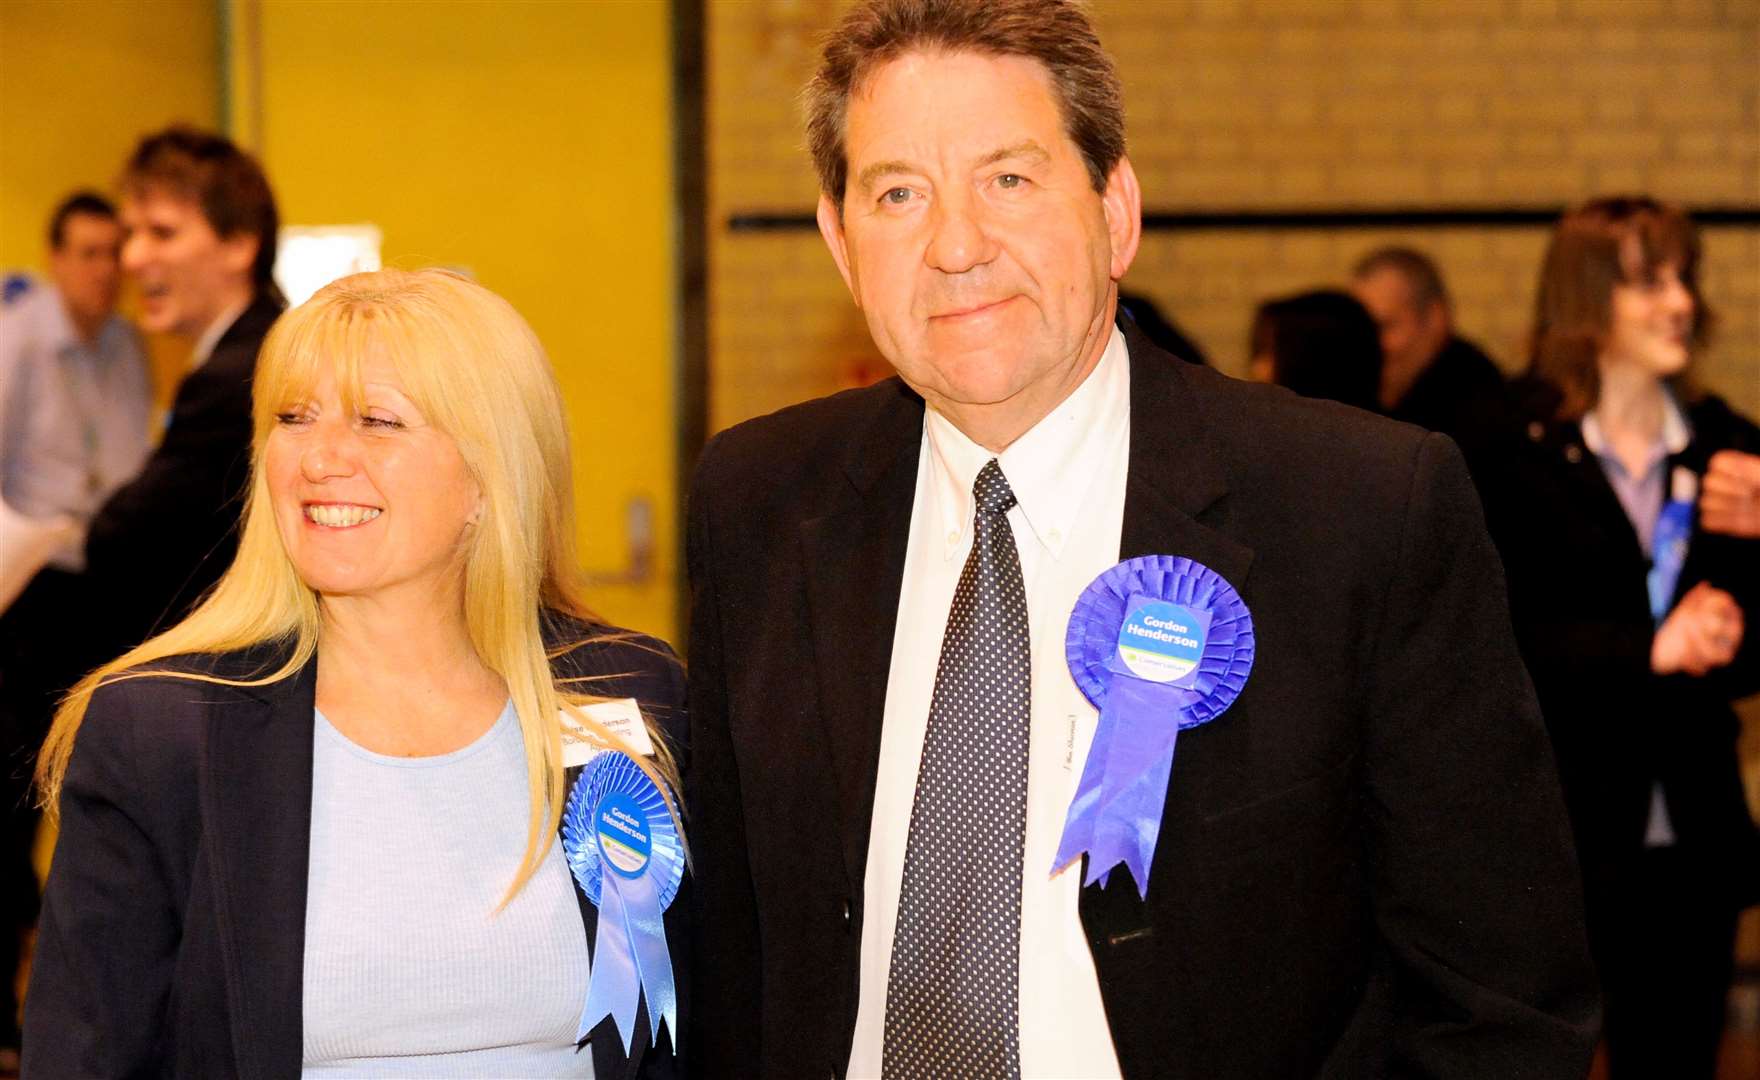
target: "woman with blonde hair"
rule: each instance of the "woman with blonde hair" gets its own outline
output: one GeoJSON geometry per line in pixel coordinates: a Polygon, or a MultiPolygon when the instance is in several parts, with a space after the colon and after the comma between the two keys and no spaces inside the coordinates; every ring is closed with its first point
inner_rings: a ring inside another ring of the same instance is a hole
{"type": "Polygon", "coordinates": [[[1692,222],[1675,208],[1642,196],[1594,199],[1564,215],[1551,239],[1540,276],[1529,376],[1518,385],[1527,431],[1481,475],[1488,520],[1504,558],[1516,631],[1551,734],[1582,867],[1591,948],[1600,971],[1611,1077],[1712,1077],[1730,982],[1736,913],[1760,898],[1760,839],[1745,805],[1737,767],[1734,699],[1760,688],[1760,651],[1743,621],[1760,603],[1760,543],[1707,532],[1696,499],[1711,457],[1723,449],[1760,449],[1760,428],[1690,382],[1688,366],[1710,323],[1698,286],[1700,245],[1692,222]]]}
{"type": "Polygon", "coordinates": [[[583,604],[575,554],[570,455],[561,397],[536,336],[506,301],[453,273],[382,271],[339,280],[281,319],[265,341],[255,381],[252,476],[236,563],[186,620],[88,676],[61,707],[37,768],[44,802],[61,824],[24,1016],[26,1075],[360,1075],[631,1076],[671,1070],[680,980],[670,966],[684,859],[671,795],[684,725],[681,669],[663,643],[596,623],[583,604]]]}

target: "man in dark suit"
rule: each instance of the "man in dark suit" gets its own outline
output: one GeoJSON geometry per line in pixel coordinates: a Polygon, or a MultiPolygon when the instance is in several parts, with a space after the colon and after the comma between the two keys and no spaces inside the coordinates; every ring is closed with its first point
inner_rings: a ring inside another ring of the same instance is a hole
{"type": "Polygon", "coordinates": [[[1388,416],[1448,435],[1472,456],[1513,428],[1518,411],[1498,367],[1477,345],[1455,333],[1451,299],[1437,267],[1429,257],[1414,249],[1394,246],[1373,250],[1353,267],[1352,290],[1379,326],[1383,356],[1380,403],[1388,416]]]}
{"type": "Polygon", "coordinates": [[[192,351],[157,446],[131,481],[112,491],[86,524],[83,571],[76,575],[41,572],[0,622],[0,706],[21,716],[19,742],[36,746],[53,703],[76,678],[181,618],[231,564],[247,478],[251,430],[250,384],[260,343],[285,304],[272,278],[279,220],[272,192],[258,163],[224,137],[185,127],[174,127],[143,138],[122,171],[122,267],[139,290],[141,329],[188,340],[192,351]]]}
{"type": "Polygon", "coordinates": [[[112,496],[91,523],[86,546],[89,586],[105,605],[109,635],[102,661],[181,618],[230,565],[247,478],[251,427],[250,383],[261,341],[285,304],[272,278],[279,225],[273,194],[258,163],[223,136],[176,126],[142,140],[124,171],[122,217],[126,232],[121,260],[140,291],[142,328],[187,338],[193,346],[189,366],[178,387],[163,438],[137,478],[112,496]]]}
{"type": "Polygon", "coordinates": [[[703,454],[690,504],[692,765],[686,781],[698,893],[695,1016],[686,1055],[710,1076],[1566,1076],[1586,1072],[1596,1019],[1576,874],[1549,747],[1511,637],[1501,575],[1459,454],[1445,438],[1177,363],[1115,317],[1116,289],[1140,238],[1140,194],[1124,148],[1118,79],[1081,11],[1045,0],[878,0],[856,7],[831,39],[808,97],[822,234],[898,379],[779,412],[721,434],[703,454]],[[1126,824],[1153,849],[1146,876],[1060,842],[1097,731],[1111,732],[1110,760],[1192,714],[1137,707],[1097,714],[1064,662],[1070,610],[1095,576],[1140,555],[1192,559],[1236,589],[1250,614],[1256,657],[1232,707],[1179,735],[1170,775],[1126,824]]]}

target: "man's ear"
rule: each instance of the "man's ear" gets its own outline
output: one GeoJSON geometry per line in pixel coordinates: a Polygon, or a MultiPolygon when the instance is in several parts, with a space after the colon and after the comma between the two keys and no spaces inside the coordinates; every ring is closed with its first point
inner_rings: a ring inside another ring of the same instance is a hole
{"type": "Polygon", "coordinates": [[[861,302],[853,280],[847,249],[846,240],[840,207],[822,193],[818,201],[816,217],[819,229],[835,263],[858,307],[861,302]]]}
{"type": "Polygon", "coordinates": [[[220,239],[220,256],[226,269],[230,272],[247,278],[251,277],[260,246],[260,239],[255,234],[243,230],[220,239]]]}
{"type": "Polygon", "coordinates": [[[1441,298],[1432,300],[1427,307],[1422,317],[1423,324],[1426,332],[1444,338],[1448,336],[1450,319],[1447,306],[1441,298]]]}
{"type": "Polygon", "coordinates": [[[1142,209],[1139,183],[1128,158],[1121,156],[1108,178],[1106,186],[1101,194],[1111,246],[1110,277],[1115,282],[1122,278],[1134,260],[1140,242],[1142,209]]]}

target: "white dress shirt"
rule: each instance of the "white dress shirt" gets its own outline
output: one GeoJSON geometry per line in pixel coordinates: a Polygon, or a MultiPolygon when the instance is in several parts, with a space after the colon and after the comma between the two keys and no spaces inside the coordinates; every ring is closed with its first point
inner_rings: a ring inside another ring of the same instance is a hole
{"type": "MultiPolygon", "coordinates": [[[[1682,453],[1691,441],[1691,429],[1672,392],[1664,392],[1663,426],[1648,453],[1646,466],[1637,475],[1629,472],[1607,439],[1597,408],[1587,411],[1580,423],[1584,444],[1595,456],[1634,530],[1646,557],[1653,557],[1654,532],[1665,502],[1672,497],[1692,501],[1696,494],[1697,476],[1683,466],[1677,466],[1673,477],[1666,476],[1668,457],[1682,453]]],[[[1644,844],[1649,848],[1673,846],[1677,840],[1662,784],[1654,782],[1644,844]]]]}
{"type": "Polygon", "coordinates": [[[849,1074],[852,1078],[879,1077],[882,1067],[888,978],[913,800],[943,635],[956,584],[973,542],[973,484],[981,468],[995,456],[1018,502],[1007,516],[1019,554],[1028,608],[1031,684],[1027,819],[1025,826],[1019,969],[1019,1029],[1022,1078],[1106,1078],[1120,1076],[1092,958],[1078,915],[1081,863],[1052,875],[1051,865],[1097,723],[1097,713],[1078,689],[1066,666],[1064,639],[1071,608],[1092,580],[1119,560],[1129,443],[1129,364],[1123,336],[1115,329],[1096,369],[1065,401],[1000,454],[991,454],[931,407],[926,416],[885,706],[865,884],[859,1003],[849,1074]]]}

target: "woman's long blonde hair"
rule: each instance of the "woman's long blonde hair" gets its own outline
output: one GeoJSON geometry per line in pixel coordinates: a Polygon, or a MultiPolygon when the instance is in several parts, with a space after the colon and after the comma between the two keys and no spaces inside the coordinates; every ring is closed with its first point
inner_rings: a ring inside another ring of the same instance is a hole
{"type": "Polygon", "coordinates": [[[277,530],[262,462],[265,444],[281,413],[310,394],[322,370],[332,371],[351,411],[362,404],[360,365],[371,355],[392,362],[407,394],[431,424],[453,438],[483,497],[483,511],[466,544],[464,613],[471,641],[482,661],[505,681],[523,732],[531,804],[526,851],[507,897],[515,895],[541,864],[564,803],[560,711],[566,708],[589,735],[629,753],[671,795],[677,780],[675,761],[657,736],[654,766],[576,707],[594,700],[581,680],[557,682],[550,660],[582,641],[546,648],[540,623],[545,610],[590,621],[577,562],[570,448],[561,395],[543,349],[525,320],[501,297],[453,272],[385,270],[341,278],[278,320],[263,344],[253,384],[252,471],[237,558],[209,595],[183,621],[88,675],[71,691],[58,710],[35,770],[40,800],[53,816],[80,724],[97,687],[125,678],[168,676],[248,686],[274,683],[298,673],[316,651],[322,621],[320,597],[299,578],[277,530]],[[274,641],[290,646],[280,669],[243,681],[144,666],[176,656],[230,652],[274,641]]]}

